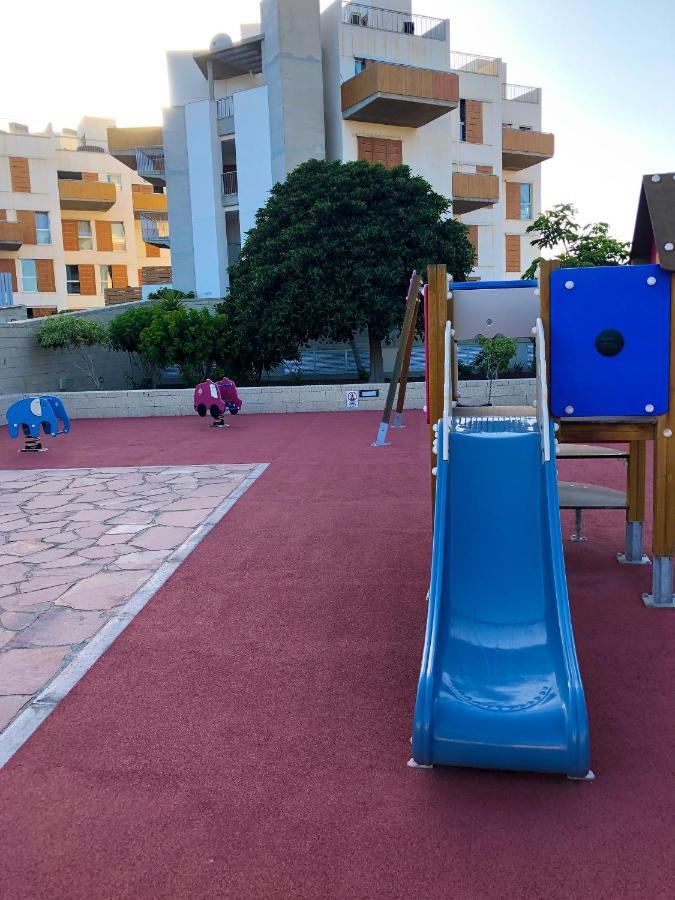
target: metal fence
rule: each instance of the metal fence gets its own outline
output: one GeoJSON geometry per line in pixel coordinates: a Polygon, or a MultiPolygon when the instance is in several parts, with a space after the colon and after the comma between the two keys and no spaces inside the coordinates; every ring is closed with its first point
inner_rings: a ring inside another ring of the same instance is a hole
{"type": "Polygon", "coordinates": [[[446,22],[442,19],[408,13],[357,3],[348,2],[344,5],[342,11],[342,22],[350,25],[403,34],[442,41],[446,41],[446,22]]]}
{"type": "Polygon", "coordinates": [[[505,83],[503,86],[502,98],[506,100],[537,104],[541,103],[541,88],[512,84],[505,83]]]}
{"type": "Polygon", "coordinates": [[[452,51],[450,55],[450,66],[452,70],[459,72],[464,72],[483,75],[498,76],[498,59],[496,58],[452,51]]]}
{"type": "Polygon", "coordinates": [[[0,272],[0,307],[7,307],[13,305],[13,292],[11,274],[7,272],[0,272]]]}
{"type": "Polygon", "coordinates": [[[163,146],[153,146],[151,147],[138,147],[136,151],[137,171],[140,176],[149,177],[165,177],[165,159],[163,146]]]}
{"type": "Polygon", "coordinates": [[[233,95],[229,95],[217,99],[216,103],[217,111],[217,119],[222,119],[232,117],[234,116],[233,95]]]}
{"type": "Polygon", "coordinates": [[[222,174],[222,192],[223,196],[235,196],[238,192],[238,186],[237,171],[230,171],[222,174]]]}
{"type": "Polygon", "coordinates": [[[154,213],[141,213],[140,219],[141,225],[141,232],[143,241],[149,243],[157,245],[161,243],[162,246],[168,247],[170,242],[169,233],[169,223],[166,215],[154,213]]]}

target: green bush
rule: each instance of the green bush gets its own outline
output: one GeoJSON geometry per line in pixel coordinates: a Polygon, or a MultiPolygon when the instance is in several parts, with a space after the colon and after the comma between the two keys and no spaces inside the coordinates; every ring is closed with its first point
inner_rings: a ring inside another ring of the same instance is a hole
{"type": "Polygon", "coordinates": [[[96,388],[100,387],[91,350],[97,346],[108,347],[108,337],[106,327],[93,320],[70,314],[47,317],[36,334],[37,344],[44,349],[75,353],[74,365],[91,379],[96,388]]]}
{"type": "Polygon", "coordinates": [[[195,296],[194,292],[185,292],[171,288],[162,288],[148,295],[148,300],[159,300],[165,310],[177,310],[185,308],[183,301],[186,299],[193,299],[195,296]]]}
{"type": "Polygon", "coordinates": [[[153,361],[147,358],[141,353],[140,342],[141,333],[148,327],[158,309],[150,304],[142,304],[128,309],[111,321],[108,328],[108,334],[111,349],[128,353],[131,367],[131,379],[133,387],[156,387],[159,379],[160,369],[153,361]],[[135,359],[140,365],[143,374],[139,382],[135,377],[135,359]]]}
{"type": "Polygon", "coordinates": [[[478,337],[477,342],[481,349],[474,361],[474,367],[478,370],[483,372],[485,377],[489,381],[488,396],[488,404],[491,403],[493,381],[499,377],[500,370],[505,370],[517,352],[517,344],[515,340],[499,335],[492,337],[478,337]]]}

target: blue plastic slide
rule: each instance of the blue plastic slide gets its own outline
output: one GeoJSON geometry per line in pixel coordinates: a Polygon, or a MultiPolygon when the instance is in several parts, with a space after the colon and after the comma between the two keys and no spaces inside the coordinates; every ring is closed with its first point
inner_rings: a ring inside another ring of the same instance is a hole
{"type": "Polygon", "coordinates": [[[448,461],[443,459],[441,425],[440,430],[431,580],[426,635],[416,704],[412,749],[416,764],[436,764],[556,773],[583,778],[589,771],[588,719],[570,620],[559,515],[555,459],[542,462],[541,437],[536,419],[524,418],[455,419],[450,432],[448,461]]]}

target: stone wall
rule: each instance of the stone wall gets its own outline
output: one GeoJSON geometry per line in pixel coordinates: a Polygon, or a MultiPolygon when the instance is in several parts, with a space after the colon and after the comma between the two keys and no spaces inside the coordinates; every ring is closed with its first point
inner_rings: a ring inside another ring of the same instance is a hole
{"type": "MultiPolygon", "coordinates": [[[[262,386],[238,389],[243,402],[242,414],[339,411],[346,409],[347,391],[379,390],[378,398],[359,398],[359,410],[378,410],[383,409],[388,385],[384,384],[366,385],[365,384],[341,385],[262,386]]],[[[60,394],[71,418],[102,418],[193,415],[193,391],[184,389],[163,390],[91,391],[60,394]]],[[[534,380],[522,379],[494,383],[493,402],[497,405],[532,405],[534,393],[534,380]]],[[[460,403],[468,405],[484,403],[486,388],[484,382],[460,382],[460,403]]],[[[422,409],[425,402],[425,387],[423,382],[412,382],[407,386],[406,409],[422,409]]],[[[24,394],[0,396],[0,415],[3,420],[7,408],[24,394]]]]}

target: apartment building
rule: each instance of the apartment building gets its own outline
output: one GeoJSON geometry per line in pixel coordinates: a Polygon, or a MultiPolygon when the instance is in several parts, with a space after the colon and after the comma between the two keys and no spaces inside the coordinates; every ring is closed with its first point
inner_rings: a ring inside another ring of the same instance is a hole
{"type": "Polygon", "coordinates": [[[141,214],[166,215],[166,197],[162,190],[132,171],[108,153],[107,130],[115,125],[115,120],[85,117],[76,129],[55,133],[50,126],[39,134],[18,123],[10,123],[6,130],[0,130],[0,272],[10,276],[13,305],[26,307],[29,316],[47,315],[60,310],[103,306],[108,301],[137,297],[143,280],[154,285],[170,281],[170,255],[166,243],[156,239],[156,229],[143,235],[141,214]]]}
{"type": "Polygon", "coordinates": [[[451,21],[413,12],[411,0],[387,0],[389,8],[337,0],[320,13],[318,0],[261,0],[259,22],[241,25],[241,40],[216,35],[207,51],[168,53],[171,106],[164,111],[163,130],[146,147],[108,134],[140,174],[149,156],[165,178],[175,286],[196,291],[199,296],[222,296],[227,290],[227,272],[272,185],[307,158],[364,159],[392,167],[403,163],[426,178],[435,190],[453,200],[453,214],[469,225],[478,260],[472,278],[490,280],[520,275],[534,255],[524,231],[541,210],[540,164],[553,155],[554,136],[541,132],[541,90],[507,83],[507,65],[501,60],[451,50],[451,21]]]}

